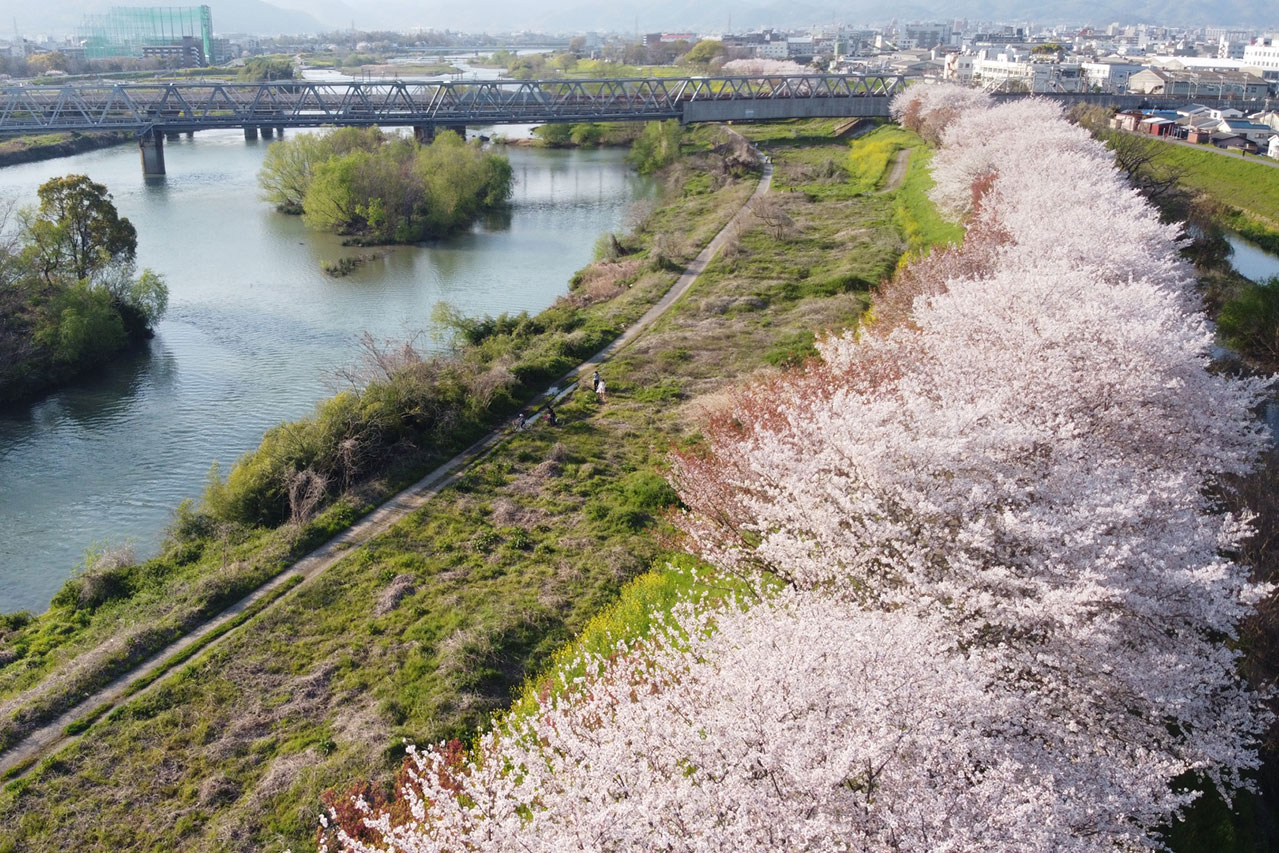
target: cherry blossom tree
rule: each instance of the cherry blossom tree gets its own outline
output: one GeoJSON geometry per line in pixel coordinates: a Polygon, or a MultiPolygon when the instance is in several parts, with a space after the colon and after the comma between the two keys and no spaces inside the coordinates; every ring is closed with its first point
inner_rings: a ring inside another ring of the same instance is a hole
{"type": "Polygon", "coordinates": [[[934,164],[937,203],[966,218],[965,244],[913,263],[877,294],[871,323],[820,342],[818,362],[745,391],[706,425],[706,447],[676,456],[673,479],[687,508],[678,518],[691,550],[754,590],[752,604],[687,602],[648,638],[584,661],[532,715],[494,726],[471,755],[439,747],[413,753],[399,813],[373,807],[331,828],[331,839],[351,850],[798,849],[1102,850],[1158,847],[1153,830],[1178,816],[1196,795],[1176,781],[1197,776],[1229,794],[1257,762],[1253,743],[1268,721],[1257,696],[1238,677],[1237,626],[1268,589],[1250,583],[1234,557],[1249,532],[1247,520],[1224,512],[1216,497],[1252,465],[1267,438],[1250,413],[1267,384],[1207,371],[1210,338],[1177,237],[1112,167],[1110,155],[1047,103],[1032,99],[1002,105],[949,87],[911,87],[894,106],[894,114],[943,140],[934,164]]]}
{"type": "Polygon", "coordinates": [[[721,72],[726,75],[758,77],[775,76],[781,76],[812,73],[813,69],[790,60],[782,60],[762,58],[747,58],[727,61],[721,68],[721,72]]]}

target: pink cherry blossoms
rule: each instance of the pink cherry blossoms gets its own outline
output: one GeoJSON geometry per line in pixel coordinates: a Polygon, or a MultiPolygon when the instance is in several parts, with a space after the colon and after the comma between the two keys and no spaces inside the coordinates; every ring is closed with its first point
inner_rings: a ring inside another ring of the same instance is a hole
{"type": "Polygon", "coordinates": [[[722,74],[757,77],[779,76],[814,73],[814,69],[789,60],[782,60],[762,58],[733,59],[725,63],[721,69],[722,74]]]}
{"type": "Polygon", "coordinates": [[[1105,148],[1063,120],[1057,105],[1031,98],[993,107],[984,94],[918,85],[897,99],[893,114],[942,144],[934,162],[937,202],[968,222],[966,243],[915,262],[878,293],[873,321],[820,343],[821,361],[740,394],[734,406],[707,424],[709,450],[677,457],[674,479],[688,509],[680,518],[690,548],[719,569],[750,581],[758,600],[682,604],[651,637],[596,658],[533,714],[496,725],[468,758],[437,748],[413,752],[405,820],[367,808],[365,841],[335,827],[332,837],[349,850],[1099,850],[1158,848],[1153,831],[1191,802],[1172,780],[1190,772],[1229,791],[1256,762],[1252,741],[1267,723],[1256,695],[1241,683],[1229,639],[1262,590],[1231,557],[1249,528],[1213,500],[1223,476],[1247,472],[1266,438],[1250,413],[1265,386],[1206,371],[1209,336],[1176,236],[1118,175],[1105,148]]]}

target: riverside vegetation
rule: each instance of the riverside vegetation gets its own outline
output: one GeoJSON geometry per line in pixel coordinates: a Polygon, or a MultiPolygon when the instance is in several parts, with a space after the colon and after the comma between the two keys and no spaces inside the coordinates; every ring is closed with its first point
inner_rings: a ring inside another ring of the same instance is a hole
{"type": "Polygon", "coordinates": [[[346,234],[357,244],[409,243],[446,235],[470,225],[478,216],[508,203],[513,178],[507,158],[483,150],[478,142],[468,145],[454,132],[441,132],[428,146],[404,137],[389,137],[375,128],[342,128],[325,134],[304,133],[269,146],[259,178],[266,199],[284,213],[300,214],[309,227],[346,234]]]}
{"type": "MultiPolygon", "coordinates": [[[[167,307],[168,290],[160,277],[149,271],[135,272],[137,234],[128,219],[120,217],[106,188],[81,174],[52,179],[39,187],[39,206],[17,212],[17,230],[0,241],[0,403],[23,399],[67,381],[98,366],[113,355],[152,336],[152,329],[167,307]]],[[[5,217],[0,215],[0,234],[7,234],[5,217]]]]}
{"type": "MultiPolygon", "coordinates": [[[[120,848],[303,849],[313,835],[322,792],[361,777],[386,792],[403,753],[402,736],[419,743],[470,735],[562,646],[615,600],[627,580],[657,568],[639,587],[658,602],[689,583],[665,572],[662,512],[676,500],[661,474],[669,445],[695,443],[701,406],[736,378],[811,356],[816,332],[855,323],[874,285],[892,272],[901,254],[959,235],[926,202],[925,152],[917,151],[904,185],[893,193],[869,194],[848,181],[857,149],[828,138],[836,121],[742,129],[770,145],[779,190],[731,240],[691,293],[653,328],[602,369],[611,389],[607,406],[580,392],[557,408],[564,426],[520,432],[465,475],[457,486],[253,621],[250,629],[188,664],[143,697],[113,710],[72,745],[8,785],[0,796],[0,848],[95,845],[120,848]]],[[[519,408],[522,401],[635,321],[754,189],[749,152],[711,128],[699,128],[684,139],[684,154],[663,172],[667,195],[631,233],[601,242],[601,259],[576,276],[566,298],[538,316],[456,320],[461,346],[453,357],[420,359],[408,348],[368,343],[369,364],[352,374],[358,386],[321,405],[312,419],[274,429],[259,448],[212,482],[201,505],[181,508],[163,555],[139,565],[105,554],[65,587],[45,615],[9,617],[0,651],[0,709],[5,743],[279,570],[281,566],[519,408]]]]}

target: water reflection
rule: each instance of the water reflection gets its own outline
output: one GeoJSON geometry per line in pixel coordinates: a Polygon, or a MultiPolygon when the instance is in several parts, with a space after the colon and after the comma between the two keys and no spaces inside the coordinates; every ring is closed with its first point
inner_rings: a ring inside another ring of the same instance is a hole
{"type": "Polygon", "coordinates": [[[1255,281],[1259,281],[1272,277],[1279,276],[1279,256],[1269,252],[1252,243],[1235,233],[1227,232],[1226,237],[1232,248],[1231,263],[1242,275],[1255,281]]]}
{"type": "Polygon", "coordinates": [[[198,494],[211,462],[229,463],[257,442],[265,428],[310,412],[318,399],[331,392],[335,370],[358,360],[358,338],[367,330],[377,339],[402,339],[416,330],[428,330],[419,343],[427,350],[445,345],[429,333],[433,306],[445,299],[469,314],[542,309],[564,291],[571,273],[589,260],[597,235],[618,228],[630,203],[647,192],[647,185],[628,176],[619,151],[568,152],[506,149],[518,178],[510,211],[448,241],[387,250],[343,246],[340,237],[307,231],[298,217],[280,215],[259,199],[256,177],[266,144],[246,142],[240,131],[210,131],[176,141],[166,149],[167,178],[159,183],[142,179],[136,146],[126,145],[59,160],[0,169],[0,194],[30,204],[40,183],[53,176],[81,172],[108,186],[122,214],[139,230],[139,264],[163,274],[170,287],[170,309],[148,346],[77,384],[21,410],[0,414],[0,603],[0,610],[42,609],[90,545],[132,539],[143,554],[156,546],[178,500],[198,494]],[[375,256],[347,278],[324,274],[322,263],[354,254],[375,256]]]}

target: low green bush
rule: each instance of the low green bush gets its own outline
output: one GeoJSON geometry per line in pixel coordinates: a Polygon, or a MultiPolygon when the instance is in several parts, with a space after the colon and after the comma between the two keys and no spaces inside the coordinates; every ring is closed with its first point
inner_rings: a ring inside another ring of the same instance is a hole
{"type": "Polygon", "coordinates": [[[1279,276],[1244,287],[1240,292],[1222,305],[1218,317],[1218,327],[1225,343],[1240,353],[1260,360],[1269,364],[1279,363],[1279,276]]]}

